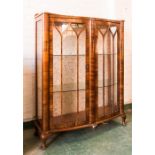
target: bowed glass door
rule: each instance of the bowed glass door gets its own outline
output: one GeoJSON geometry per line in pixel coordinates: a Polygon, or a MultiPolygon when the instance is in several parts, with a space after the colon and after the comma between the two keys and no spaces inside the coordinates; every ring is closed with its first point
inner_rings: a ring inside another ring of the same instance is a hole
{"type": "Polygon", "coordinates": [[[96,99],[96,120],[102,120],[102,119],[107,117],[116,115],[119,111],[119,106],[117,100],[117,66],[118,68],[117,63],[118,41],[118,35],[119,27],[116,23],[116,25],[105,23],[101,21],[96,21],[95,24],[95,33],[96,37],[95,52],[95,69],[96,81],[95,85],[96,85],[95,89],[96,99]]]}
{"type": "Polygon", "coordinates": [[[50,28],[52,45],[51,50],[52,68],[50,74],[53,75],[50,81],[50,94],[51,116],[51,128],[60,129],[78,126],[88,123],[88,108],[88,103],[86,97],[86,92],[87,88],[86,81],[86,63],[88,54],[86,45],[87,43],[87,24],[84,22],[68,19],[53,19],[50,28]]]}

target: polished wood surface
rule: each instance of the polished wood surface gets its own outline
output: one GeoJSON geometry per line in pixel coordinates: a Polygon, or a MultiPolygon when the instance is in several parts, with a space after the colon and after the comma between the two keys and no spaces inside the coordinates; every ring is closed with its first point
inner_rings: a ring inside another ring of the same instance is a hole
{"type": "Polygon", "coordinates": [[[42,146],[43,150],[46,146],[46,141],[48,137],[57,132],[79,129],[85,127],[94,127],[98,124],[112,119],[121,116],[123,125],[125,125],[125,121],[126,117],[124,111],[124,21],[85,17],[60,15],[48,13],[35,14],[36,26],[36,45],[35,43],[36,49],[36,119],[35,123],[42,142],[41,148],[42,146]],[[39,54],[38,47],[38,33],[42,33],[42,52],[39,54]],[[69,54],[65,53],[66,44],[64,43],[70,43],[72,50],[75,42],[74,51],[67,51],[69,54]],[[80,88],[82,84],[80,80],[82,71],[85,72],[82,78],[85,79],[84,88],[80,88]],[[41,32],[38,32],[38,21],[41,21],[43,29],[41,32]],[[84,37],[85,47],[83,42],[80,42],[80,36],[84,30],[84,37]],[[71,64],[71,72],[66,69],[68,63],[71,64]],[[66,42],[65,41],[67,34],[73,36],[66,42]],[[39,83],[39,79],[40,71],[42,76],[42,82],[39,83]],[[116,27],[116,33],[111,32],[112,27],[116,27]],[[54,36],[56,33],[59,41],[57,44],[54,36]],[[80,54],[81,46],[85,49],[84,53],[80,54]],[[69,83],[69,79],[77,82],[69,83]],[[42,66],[42,71],[39,70],[39,66],[42,66]],[[115,38],[117,42],[115,46],[114,42],[115,38]],[[67,73],[71,73],[71,78],[67,73]],[[106,32],[102,32],[105,28],[106,32]],[[42,101],[39,101],[40,97],[42,101]],[[55,47],[57,51],[56,54],[55,47]],[[83,64],[81,65],[83,59],[83,64]],[[42,87],[38,86],[42,85],[42,87]]]}

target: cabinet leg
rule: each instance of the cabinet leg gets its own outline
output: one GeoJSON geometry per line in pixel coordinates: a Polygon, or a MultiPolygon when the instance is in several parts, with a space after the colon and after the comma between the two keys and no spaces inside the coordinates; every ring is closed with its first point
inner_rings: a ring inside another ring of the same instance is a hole
{"type": "Polygon", "coordinates": [[[47,146],[46,144],[46,140],[48,139],[41,139],[41,144],[40,148],[43,150],[45,150],[47,146]]]}
{"type": "Polygon", "coordinates": [[[47,142],[48,136],[44,133],[43,132],[40,136],[41,140],[41,146],[40,147],[42,150],[46,149],[47,145],[46,140],[47,142]]]}
{"type": "Polygon", "coordinates": [[[126,115],[123,115],[122,118],[122,125],[125,126],[126,126],[126,115]]]}
{"type": "Polygon", "coordinates": [[[92,128],[95,129],[97,126],[97,124],[92,124],[92,128]]]}

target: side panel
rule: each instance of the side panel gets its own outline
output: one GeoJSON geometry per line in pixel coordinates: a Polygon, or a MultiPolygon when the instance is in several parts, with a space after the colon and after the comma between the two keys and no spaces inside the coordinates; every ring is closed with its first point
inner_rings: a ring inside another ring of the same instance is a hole
{"type": "Polygon", "coordinates": [[[43,132],[46,131],[48,131],[49,127],[49,101],[48,103],[49,95],[49,81],[48,83],[49,77],[49,37],[49,31],[48,27],[49,23],[48,19],[48,14],[44,13],[46,14],[43,14],[39,17],[36,20],[36,115],[38,122],[39,120],[40,127],[43,132]]]}
{"type": "Polygon", "coordinates": [[[119,97],[120,109],[120,113],[123,114],[124,114],[124,21],[121,21],[120,25],[119,38],[119,45],[118,60],[119,65],[118,66],[118,74],[119,88],[118,87],[119,91],[119,97]]]}
{"type": "Polygon", "coordinates": [[[36,68],[36,117],[39,122],[42,123],[42,60],[43,44],[43,23],[42,19],[36,20],[36,24],[35,22],[36,28],[36,36],[35,41],[36,39],[36,66],[35,64],[36,68]]]}
{"type": "Polygon", "coordinates": [[[42,102],[43,110],[42,108],[43,116],[43,122],[42,127],[44,132],[45,131],[49,130],[49,117],[50,119],[49,114],[49,15],[45,13],[44,15],[43,13],[43,57],[42,59],[43,63],[43,67],[42,65],[43,69],[42,73],[43,81],[42,79],[43,84],[42,89],[43,87],[42,96],[42,102]]]}

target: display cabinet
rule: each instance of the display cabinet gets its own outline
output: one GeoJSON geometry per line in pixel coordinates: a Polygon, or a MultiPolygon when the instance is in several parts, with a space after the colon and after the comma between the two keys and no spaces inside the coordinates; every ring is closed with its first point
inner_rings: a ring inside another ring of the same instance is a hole
{"type": "Polygon", "coordinates": [[[36,132],[40,136],[42,143],[42,148],[46,148],[46,142],[47,138],[58,132],[80,129],[80,128],[91,127],[95,128],[98,124],[106,122],[120,116],[122,120],[123,125],[125,125],[126,116],[124,112],[124,21],[102,19],[98,18],[68,16],[49,13],[35,14],[35,34],[36,46],[35,50],[36,56],[36,116],[35,124],[36,132]]]}

